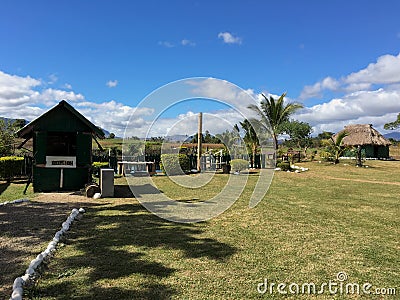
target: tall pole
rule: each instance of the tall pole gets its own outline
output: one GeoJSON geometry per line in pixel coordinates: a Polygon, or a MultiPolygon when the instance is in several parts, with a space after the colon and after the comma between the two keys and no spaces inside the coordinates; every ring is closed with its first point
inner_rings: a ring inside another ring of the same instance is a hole
{"type": "Polygon", "coordinates": [[[197,169],[199,173],[201,170],[201,163],[202,145],[202,112],[199,113],[198,122],[198,141],[197,158],[197,169]]]}

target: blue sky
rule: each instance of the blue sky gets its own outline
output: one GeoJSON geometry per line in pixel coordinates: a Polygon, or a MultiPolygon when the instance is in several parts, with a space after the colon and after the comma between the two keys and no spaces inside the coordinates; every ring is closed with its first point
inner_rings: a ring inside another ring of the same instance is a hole
{"type": "MultiPolygon", "coordinates": [[[[260,93],[276,95],[286,92],[289,100],[302,102],[306,107],[295,118],[311,123],[316,133],[325,130],[335,131],[350,123],[371,123],[380,130],[385,122],[393,120],[400,111],[400,34],[399,1],[225,1],[34,1],[2,0],[0,12],[0,115],[7,117],[24,117],[31,120],[64,98],[96,124],[121,135],[134,108],[151,92],[171,82],[192,77],[211,77],[226,80],[244,89],[258,99],[260,93]]],[[[205,101],[204,105],[197,103],[176,106],[176,116],[172,108],[165,117],[171,122],[180,115],[192,115],[200,110],[217,113],[222,107],[214,107],[205,101]]],[[[137,129],[138,135],[143,135],[143,130],[137,129]]]]}

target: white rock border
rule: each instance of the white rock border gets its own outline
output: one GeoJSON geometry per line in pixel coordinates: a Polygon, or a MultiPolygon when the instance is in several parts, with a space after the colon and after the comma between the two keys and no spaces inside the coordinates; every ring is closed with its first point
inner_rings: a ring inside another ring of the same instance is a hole
{"type": "Polygon", "coordinates": [[[17,204],[25,202],[30,202],[30,200],[26,198],[21,198],[23,199],[18,199],[11,201],[7,201],[0,203],[0,206],[3,206],[11,204],[17,204]]]}
{"type": "Polygon", "coordinates": [[[82,215],[86,211],[82,208],[74,208],[65,222],[62,223],[61,228],[54,236],[53,240],[49,242],[48,246],[44,251],[37,255],[37,257],[31,261],[29,266],[25,272],[23,276],[18,277],[14,280],[13,287],[13,291],[10,300],[22,300],[23,292],[23,287],[32,281],[35,274],[36,270],[44,260],[50,256],[55,250],[56,252],[56,247],[61,237],[65,232],[69,230],[70,226],[72,223],[81,212],[82,215]]]}
{"type": "MultiPolygon", "coordinates": [[[[297,166],[292,164],[291,166],[290,164],[291,169],[294,170],[294,173],[299,173],[309,171],[309,168],[301,167],[297,166]]],[[[277,171],[281,171],[283,170],[279,167],[278,167],[273,170],[277,171]]],[[[293,171],[287,170],[288,173],[290,173],[293,171]]]]}

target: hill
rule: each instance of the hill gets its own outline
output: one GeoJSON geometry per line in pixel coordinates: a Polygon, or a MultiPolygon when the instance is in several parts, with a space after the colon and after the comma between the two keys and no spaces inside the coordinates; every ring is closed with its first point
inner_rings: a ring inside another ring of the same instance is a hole
{"type": "Polygon", "coordinates": [[[389,133],[382,135],[387,139],[391,138],[398,141],[400,140],[400,132],[393,132],[389,133]]]}

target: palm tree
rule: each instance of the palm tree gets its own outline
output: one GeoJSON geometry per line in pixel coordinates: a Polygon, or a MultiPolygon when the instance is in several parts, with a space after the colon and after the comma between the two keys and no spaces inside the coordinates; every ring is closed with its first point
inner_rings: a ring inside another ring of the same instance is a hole
{"type": "Polygon", "coordinates": [[[349,135],[348,134],[346,131],[339,132],[335,139],[332,137],[330,137],[330,144],[328,147],[328,152],[332,154],[335,157],[334,164],[338,164],[339,162],[339,158],[347,148],[343,147],[342,142],[345,137],[349,135]]]}
{"type": "Polygon", "coordinates": [[[245,132],[244,141],[245,142],[248,149],[252,154],[251,160],[250,165],[251,163],[251,167],[254,167],[256,154],[257,154],[257,150],[259,145],[259,140],[256,132],[250,121],[246,118],[243,122],[239,122],[241,126],[245,132]]]}
{"type": "Polygon", "coordinates": [[[261,109],[256,105],[250,105],[249,108],[258,113],[261,118],[260,122],[267,128],[269,128],[273,137],[275,145],[275,150],[279,149],[278,148],[278,134],[282,133],[282,124],[288,121],[290,116],[297,110],[303,108],[303,105],[299,103],[284,103],[284,97],[287,95],[284,92],[278,99],[274,99],[271,95],[269,98],[263,94],[261,94],[264,98],[261,102],[261,109]]]}

